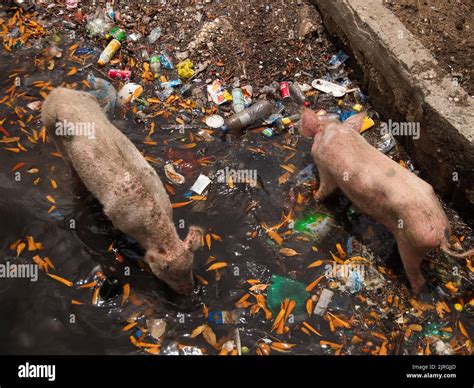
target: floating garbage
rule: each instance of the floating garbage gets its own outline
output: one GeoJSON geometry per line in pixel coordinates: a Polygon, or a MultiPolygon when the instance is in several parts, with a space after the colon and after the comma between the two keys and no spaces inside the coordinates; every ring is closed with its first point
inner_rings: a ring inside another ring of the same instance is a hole
{"type": "Polygon", "coordinates": [[[315,307],[314,310],[314,314],[316,315],[323,316],[331,302],[334,295],[334,292],[330,290],[325,288],[326,289],[323,289],[319,297],[318,302],[315,307]]]}
{"type": "Polygon", "coordinates": [[[141,95],[143,91],[143,87],[141,85],[134,83],[126,83],[118,93],[119,105],[124,106],[133,101],[141,95]]]}
{"type": "Polygon", "coordinates": [[[322,213],[317,213],[317,212],[308,215],[302,219],[293,222],[290,226],[295,230],[299,232],[307,234],[308,236],[317,241],[322,240],[330,231],[334,222],[332,218],[322,213]]]}
{"type": "Polygon", "coordinates": [[[89,37],[103,36],[112,28],[113,24],[111,20],[107,17],[106,19],[103,8],[98,7],[94,15],[87,17],[88,21],[86,25],[86,32],[89,37]]]}
{"type": "Polygon", "coordinates": [[[222,116],[218,115],[210,115],[212,116],[207,117],[205,121],[207,126],[211,128],[217,129],[223,127],[224,125],[224,120],[222,116]]]}
{"type": "Polygon", "coordinates": [[[375,123],[372,118],[371,118],[367,116],[363,119],[361,130],[360,128],[360,133],[362,133],[371,128],[375,125],[375,123]]]}
{"type": "Polygon", "coordinates": [[[298,315],[304,313],[306,308],[306,302],[310,295],[306,290],[306,285],[292,279],[273,274],[271,278],[271,284],[268,288],[267,299],[267,303],[269,308],[272,313],[277,314],[280,310],[282,302],[287,299],[297,302],[293,312],[298,315]]]}
{"type": "Polygon", "coordinates": [[[165,52],[162,52],[160,55],[160,62],[161,66],[165,69],[170,69],[168,70],[174,69],[174,66],[170,56],[165,52]]]}
{"type": "Polygon", "coordinates": [[[188,59],[185,60],[177,64],[176,67],[178,74],[179,77],[186,79],[191,78],[194,74],[194,64],[188,59]]]}
{"type": "Polygon", "coordinates": [[[158,319],[150,318],[146,320],[146,322],[148,330],[154,339],[155,338],[156,340],[160,340],[163,335],[165,334],[167,325],[166,321],[162,319],[158,319]]]}
{"type": "Polygon", "coordinates": [[[190,190],[198,194],[199,195],[201,195],[211,182],[211,178],[210,180],[206,175],[202,174],[200,174],[198,178],[192,186],[191,186],[190,190]]]}
{"type": "Polygon", "coordinates": [[[347,56],[342,50],[336,54],[332,56],[328,63],[327,67],[329,71],[333,74],[336,74],[337,70],[338,72],[344,64],[349,58],[348,54],[347,56]]]}
{"type": "Polygon", "coordinates": [[[125,81],[129,81],[131,77],[131,72],[130,70],[110,69],[108,72],[108,76],[113,79],[125,81]]]}
{"type": "Polygon", "coordinates": [[[245,311],[244,309],[235,309],[237,310],[225,311],[210,311],[208,317],[208,321],[212,323],[219,324],[234,324],[238,322],[243,315],[245,311]]]}
{"type": "Polygon", "coordinates": [[[112,39],[104,50],[101,54],[97,62],[98,66],[103,66],[108,63],[121,46],[121,45],[120,41],[116,39],[112,39]]]}
{"type": "Polygon", "coordinates": [[[347,93],[347,89],[343,86],[330,82],[327,81],[323,79],[316,79],[311,84],[313,88],[323,92],[331,94],[335,97],[342,97],[347,93]]]}
{"type": "Polygon", "coordinates": [[[435,353],[438,355],[444,355],[449,356],[454,354],[454,351],[450,344],[440,339],[438,339],[434,344],[435,353]]]}
{"type": "Polygon", "coordinates": [[[113,27],[110,31],[105,37],[107,38],[105,39],[115,39],[122,43],[123,42],[127,39],[127,36],[126,31],[118,27],[113,27]]]}
{"type": "Polygon", "coordinates": [[[158,54],[154,54],[149,58],[150,68],[153,73],[156,77],[158,75],[161,68],[160,56],[158,54]]]}
{"type": "Polygon", "coordinates": [[[250,107],[245,109],[242,111],[231,116],[225,120],[225,125],[226,129],[232,132],[236,132],[244,129],[263,120],[268,117],[271,113],[273,108],[270,102],[266,100],[260,100],[255,103],[250,107]]]}
{"type": "Polygon", "coordinates": [[[173,183],[180,184],[178,185],[184,184],[185,180],[184,176],[176,172],[172,163],[169,163],[164,166],[165,176],[173,183]]]}
{"type": "Polygon", "coordinates": [[[289,83],[289,89],[291,96],[299,105],[303,105],[307,107],[311,105],[310,104],[306,96],[297,83],[293,82],[289,83]]]}
{"type": "Polygon", "coordinates": [[[211,84],[207,86],[207,91],[212,100],[216,105],[220,105],[226,102],[232,101],[232,97],[229,93],[223,86],[220,80],[214,80],[211,84]]]}
{"type": "Polygon", "coordinates": [[[235,113],[239,113],[245,109],[245,102],[243,90],[241,87],[232,89],[232,103],[233,109],[235,113]]]}
{"type": "Polygon", "coordinates": [[[162,31],[160,27],[155,27],[150,33],[148,37],[148,41],[150,44],[154,44],[161,36],[162,31]]]}
{"type": "Polygon", "coordinates": [[[391,151],[394,147],[396,142],[395,139],[392,134],[388,133],[384,134],[383,134],[380,140],[376,145],[377,149],[385,154],[391,151]]]}
{"type": "Polygon", "coordinates": [[[316,177],[314,173],[315,165],[311,163],[303,169],[298,172],[296,176],[296,183],[298,186],[301,185],[309,185],[315,183],[316,179],[316,177]]]}
{"type": "Polygon", "coordinates": [[[105,112],[112,110],[116,105],[118,101],[118,97],[117,92],[111,83],[101,78],[96,77],[93,73],[88,73],[87,80],[91,86],[94,90],[88,92],[95,97],[96,97],[105,112]]]}

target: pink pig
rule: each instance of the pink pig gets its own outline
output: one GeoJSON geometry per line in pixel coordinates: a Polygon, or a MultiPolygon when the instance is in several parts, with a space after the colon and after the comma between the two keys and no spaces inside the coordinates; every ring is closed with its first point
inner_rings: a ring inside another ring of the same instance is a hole
{"type": "Polygon", "coordinates": [[[318,115],[309,109],[303,109],[300,124],[300,133],[307,137],[314,137],[311,153],[318,167],[320,179],[320,186],[314,197],[318,201],[322,201],[339,187],[357,210],[368,215],[389,229],[394,235],[405,270],[413,291],[417,293],[423,289],[425,282],[420,267],[425,254],[432,249],[440,249],[448,255],[458,257],[467,257],[474,254],[474,250],[458,255],[449,249],[449,241],[451,234],[449,222],[439,202],[431,185],[427,183],[370,145],[359,133],[365,114],[362,113],[352,116],[343,123],[329,119],[323,115],[318,115]]]}
{"type": "Polygon", "coordinates": [[[201,246],[202,230],[195,226],[190,226],[188,235],[184,241],[179,238],[173,220],[171,203],[164,187],[158,175],[131,141],[109,121],[102,111],[96,99],[87,93],[61,88],[57,88],[51,92],[42,107],[42,120],[65,161],[75,170],[87,188],[102,204],[105,213],[117,229],[135,238],[146,251],[145,258],[155,276],[164,281],[177,292],[187,294],[193,290],[193,265],[194,251],[201,246]],[[89,128],[91,133],[66,133],[60,129],[67,126],[72,129],[89,128]]]}

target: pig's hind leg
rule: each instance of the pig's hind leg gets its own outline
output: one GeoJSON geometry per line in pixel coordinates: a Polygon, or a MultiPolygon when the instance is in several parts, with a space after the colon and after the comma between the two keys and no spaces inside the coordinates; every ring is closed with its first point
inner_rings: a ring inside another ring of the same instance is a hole
{"type": "Polygon", "coordinates": [[[319,188],[314,195],[315,201],[322,201],[335,191],[337,187],[336,183],[330,175],[325,169],[318,166],[319,175],[320,183],[319,188]]]}
{"type": "Polygon", "coordinates": [[[422,274],[421,269],[421,264],[424,257],[424,253],[418,250],[412,246],[402,238],[396,238],[398,248],[402,261],[404,268],[411,286],[414,292],[417,293],[421,292],[425,284],[425,280],[422,274]]]}

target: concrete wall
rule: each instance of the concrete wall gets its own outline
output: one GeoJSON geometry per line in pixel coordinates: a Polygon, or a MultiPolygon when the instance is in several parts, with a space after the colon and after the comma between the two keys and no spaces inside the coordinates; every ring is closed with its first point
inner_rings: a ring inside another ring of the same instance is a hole
{"type": "Polygon", "coordinates": [[[362,82],[369,95],[374,106],[387,120],[414,122],[419,122],[421,126],[421,137],[417,140],[406,136],[398,138],[407,148],[422,173],[422,177],[430,183],[446,202],[457,210],[472,224],[474,217],[474,106],[470,97],[443,73],[429,51],[412,35],[392,12],[383,6],[382,0],[311,0],[321,13],[327,30],[346,45],[362,71],[362,82]]]}

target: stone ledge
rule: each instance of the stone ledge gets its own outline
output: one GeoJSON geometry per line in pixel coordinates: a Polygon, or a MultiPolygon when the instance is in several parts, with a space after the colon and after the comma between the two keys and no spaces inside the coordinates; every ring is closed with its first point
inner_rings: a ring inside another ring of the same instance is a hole
{"type": "Polygon", "coordinates": [[[439,67],[432,55],[413,35],[391,11],[384,7],[382,0],[310,0],[321,12],[327,30],[343,42],[352,54],[363,74],[362,81],[364,87],[368,92],[375,108],[386,118],[396,121],[419,122],[421,129],[420,139],[416,140],[409,137],[399,138],[406,147],[420,169],[423,177],[429,182],[448,204],[466,216],[466,221],[472,224],[474,211],[474,117],[474,105],[470,96],[460,87],[455,85],[439,67]],[[456,173],[459,181],[452,181],[456,173]]]}

